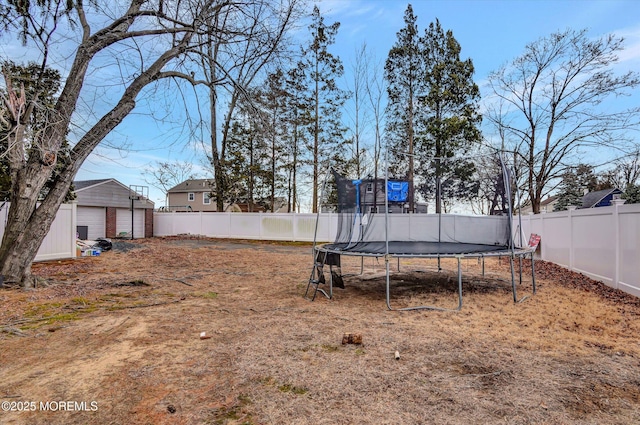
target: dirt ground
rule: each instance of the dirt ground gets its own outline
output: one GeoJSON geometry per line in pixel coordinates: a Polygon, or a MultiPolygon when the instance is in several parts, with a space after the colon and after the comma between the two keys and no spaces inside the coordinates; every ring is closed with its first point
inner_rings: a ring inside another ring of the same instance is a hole
{"type": "MultiPolygon", "coordinates": [[[[0,289],[0,424],[625,424],[640,423],[640,303],[637,299],[550,264],[538,263],[538,294],[531,295],[530,275],[525,272],[517,296],[530,296],[522,302],[513,302],[507,260],[488,259],[484,277],[476,259],[463,260],[464,304],[461,311],[388,311],[385,302],[384,264],[367,258],[361,277],[359,259],[342,257],[346,289],[334,289],[333,301],[319,295],[313,303],[303,298],[312,263],[310,246],[171,237],[121,242],[98,257],[34,264],[34,273],[49,282],[36,290],[0,289]],[[363,344],[341,344],[345,333],[361,334],[363,344]]],[[[393,275],[391,301],[392,307],[425,304],[453,307],[457,305],[455,263],[444,262],[445,269],[438,274],[434,260],[406,259],[393,275]]]]}

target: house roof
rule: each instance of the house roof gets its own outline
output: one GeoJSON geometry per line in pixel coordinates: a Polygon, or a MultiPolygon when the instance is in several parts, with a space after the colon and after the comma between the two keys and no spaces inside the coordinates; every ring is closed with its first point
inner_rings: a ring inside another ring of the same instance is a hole
{"type": "Polygon", "coordinates": [[[75,191],[80,191],[85,189],[91,187],[111,181],[116,181],[116,180],[112,178],[110,179],[86,180],[82,181],[74,181],[73,184],[75,191]]]}
{"type": "Polygon", "coordinates": [[[191,192],[208,192],[212,190],[213,179],[190,179],[182,182],[168,190],[168,193],[191,192]]]}
{"type": "Polygon", "coordinates": [[[546,198],[547,199],[541,201],[540,205],[542,206],[550,204],[557,200],[559,196],[555,195],[554,196],[550,196],[546,198]]]}
{"type": "Polygon", "coordinates": [[[616,188],[607,189],[598,191],[590,192],[584,195],[582,199],[582,204],[580,208],[584,209],[585,208],[592,208],[600,202],[607,196],[611,194],[618,194],[623,192],[616,188]]]}
{"type": "MultiPolygon", "coordinates": [[[[82,195],[79,195],[79,199],[82,199],[84,194],[85,201],[96,195],[89,195],[93,192],[88,189],[96,188],[103,185],[110,184],[120,187],[125,197],[128,197],[127,193],[131,193],[132,189],[128,187],[114,178],[110,178],[109,179],[83,180],[73,181],[74,192],[82,194],[83,192],[87,192],[82,195]]],[[[153,209],[154,202],[147,198],[144,198],[145,202],[149,204],[153,209]]],[[[107,203],[103,206],[114,206],[107,203]]],[[[104,188],[99,188],[98,192],[104,188]]],[[[105,203],[104,199],[100,201],[105,203]]]]}

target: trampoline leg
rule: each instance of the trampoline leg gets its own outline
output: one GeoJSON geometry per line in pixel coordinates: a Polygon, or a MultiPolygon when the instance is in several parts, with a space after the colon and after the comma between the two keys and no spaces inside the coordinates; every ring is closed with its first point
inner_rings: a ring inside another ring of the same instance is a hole
{"type": "Polygon", "coordinates": [[[459,299],[458,306],[456,310],[461,310],[463,302],[462,281],[461,259],[461,257],[458,257],[457,259],[458,263],[458,289],[459,299]]]}
{"type": "Polygon", "coordinates": [[[334,266],[330,265],[329,282],[329,299],[332,299],[333,293],[333,267],[334,266]]]}
{"type": "Polygon", "coordinates": [[[393,309],[390,304],[390,277],[389,258],[387,254],[385,257],[386,283],[386,301],[387,307],[389,310],[393,310],[393,309]]]}
{"type": "Polygon", "coordinates": [[[532,278],[532,282],[533,294],[536,294],[536,286],[535,273],[534,258],[534,254],[532,251],[531,256],[531,260],[532,278]]]}
{"type": "Polygon", "coordinates": [[[514,259],[512,254],[509,258],[510,258],[510,265],[511,277],[513,296],[514,302],[518,303],[517,296],[517,292],[515,280],[514,259]]]}
{"type": "Polygon", "coordinates": [[[523,256],[521,255],[519,255],[519,267],[520,265],[519,274],[519,284],[522,285],[523,264],[523,256]]]}
{"type": "Polygon", "coordinates": [[[364,273],[364,257],[361,257],[360,271],[360,275],[363,275],[364,273]]]}
{"type": "MultiPolygon", "coordinates": [[[[524,301],[529,298],[529,295],[526,295],[519,299],[517,297],[514,268],[514,260],[512,256],[511,261],[511,268],[512,282],[513,290],[514,302],[519,303],[524,301]]],[[[520,279],[520,284],[522,284],[523,262],[523,257],[526,256],[526,253],[519,253],[520,267],[519,275],[520,279]]],[[[533,260],[533,255],[532,257],[532,288],[533,286],[532,293],[534,294],[536,293],[535,280],[535,274],[533,260]]]]}

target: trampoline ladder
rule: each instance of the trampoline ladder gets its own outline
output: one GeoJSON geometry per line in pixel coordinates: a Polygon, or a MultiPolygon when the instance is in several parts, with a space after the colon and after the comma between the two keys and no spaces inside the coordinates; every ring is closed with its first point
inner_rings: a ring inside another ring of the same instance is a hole
{"type": "MultiPolygon", "coordinates": [[[[314,255],[315,261],[311,273],[304,297],[310,301],[314,301],[318,292],[322,293],[326,297],[329,299],[333,298],[326,291],[319,287],[319,285],[324,284],[325,280],[323,270],[326,259],[327,253],[325,252],[321,259],[319,255],[314,255]]],[[[331,282],[330,285],[331,288],[331,282]]]]}

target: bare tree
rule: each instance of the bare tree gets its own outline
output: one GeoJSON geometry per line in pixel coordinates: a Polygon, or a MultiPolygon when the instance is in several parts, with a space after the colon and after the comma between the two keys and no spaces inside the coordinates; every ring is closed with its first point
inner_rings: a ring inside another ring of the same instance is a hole
{"type": "MultiPolygon", "coordinates": [[[[206,35],[222,40],[243,35],[250,38],[251,33],[244,20],[232,19],[214,27],[210,26],[211,17],[232,14],[241,16],[262,4],[269,4],[268,0],[190,0],[186,1],[142,0],[104,4],[90,2],[89,7],[81,0],[51,0],[34,2],[11,2],[3,7],[0,26],[4,29],[3,37],[16,36],[34,52],[39,52],[42,68],[59,60],[51,55],[68,53],[51,47],[57,42],[74,43],[71,64],[65,75],[62,90],[51,112],[49,121],[36,150],[25,146],[28,118],[38,100],[28,101],[19,88],[7,81],[7,96],[2,99],[5,106],[5,119],[9,126],[7,145],[11,178],[10,209],[0,252],[0,265],[5,284],[30,286],[35,282],[31,274],[31,264],[77,172],[85,159],[111,131],[123,121],[135,107],[139,94],[161,78],[178,76],[196,81],[184,68],[188,55],[201,52],[199,43],[206,35]],[[116,98],[105,113],[98,113],[96,121],[80,127],[81,133],[59,170],[58,178],[38,205],[38,196],[60,157],[58,153],[65,139],[82,94],[89,89],[84,84],[90,76],[101,72],[100,61],[111,54],[118,60],[125,55],[127,66],[119,69],[123,74],[116,78],[109,74],[104,77],[113,88],[109,93],[116,98]],[[69,36],[74,30],[78,36],[69,36]]],[[[222,73],[226,69],[222,63],[217,69],[222,73]]]]}
{"type": "Polygon", "coordinates": [[[614,168],[604,173],[603,178],[610,183],[610,185],[624,191],[630,186],[636,185],[640,176],[640,148],[636,147],[634,151],[624,157],[616,158],[613,162],[614,168]]]}
{"type": "Polygon", "coordinates": [[[616,74],[612,67],[618,61],[617,54],[623,47],[623,40],[610,34],[594,40],[587,37],[586,30],[566,30],[529,44],[522,55],[490,75],[488,84],[495,98],[507,107],[490,109],[486,116],[499,130],[504,137],[508,150],[513,150],[523,168],[524,186],[532,204],[534,213],[538,213],[543,195],[555,184],[567,166],[576,161],[576,154],[579,150],[603,147],[618,149],[624,140],[624,131],[638,125],[639,109],[615,110],[615,106],[600,107],[607,98],[625,94],[640,83],[638,74],[631,71],[621,75],[616,74]]]}
{"type": "Polygon", "coordinates": [[[227,157],[227,144],[235,112],[241,99],[250,107],[253,101],[247,91],[260,77],[266,78],[265,67],[280,59],[287,47],[285,40],[288,31],[297,17],[299,0],[291,0],[281,3],[254,0],[239,13],[229,9],[222,10],[208,18],[208,26],[222,31],[230,22],[243,22],[243,32],[225,37],[217,37],[217,31],[202,34],[200,50],[196,56],[199,63],[198,69],[203,73],[203,80],[190,80],[194,85],[204,84],[208,90],[209,115],[200,117],[201,121],[209,120],[210,146],[210,156],[209,161],[213,169],[215,180],[214,192],[218,211],[223,211],[224,205],[228,170],[227,157]],[[223,111],[221,123],[218,114],[223,111]]]}
{"type": "Polygon", "coordinates": [[[197,178],[193,171],[193,164],[186,161],[157,161],[154,166],[145,167],[145,182],[161,190],[166,194],[171,188],[186,180],[197,178]]]}
{"type": "MultiPolygon", "coordinates": [[[[384,103],[386,88],[383,73],[379,71],[383,69],[383,65],[376,60],[374,56],[366,55],[365,62],[365,67],[367,76],[365,84],[366,94],[370,109],[372,119],[373,135],[373,139],[372,174],[374,181],[373,191],[377,194],[379,190],[385,190],[378,187],[378,178],[379,176],[382,147],[382,126],[384,119],[385,104],[384,103]]],[[[377,211],[377,196],[374,196],[374,207],[377,211]]]]}
{"type": "Polygon", "coordinates": [[[368,106],[366,92],[368,75],[367,64],[367,52],[366,45],[364,42],[354,53],[353,59],[351,63],[351,80],[347,80],[347,87],[352,95],[350,99],[353,106],[352,113],[350,117],[353,123],[352,131],[352,146],[355,169],[358,179],[362,176],[364,165],[364,142],[363,138],[369,121],[368,106]]]}

